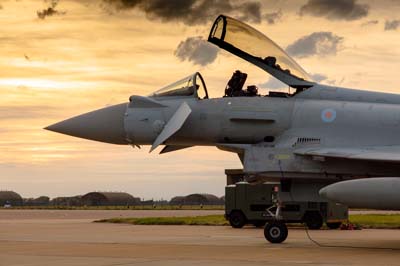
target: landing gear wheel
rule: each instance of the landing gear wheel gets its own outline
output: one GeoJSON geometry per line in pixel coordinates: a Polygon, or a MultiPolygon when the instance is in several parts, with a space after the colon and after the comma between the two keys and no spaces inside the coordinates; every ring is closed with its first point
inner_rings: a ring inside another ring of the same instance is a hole
{"type": "Polygon", "coordinates": [[[264,230],[264,235],[266,239],[267,240],[271,243],[281,243],[286,240],[286,239],[288,235],[288,230],[286,225],[284,222],[274,221],[272,222],[268,222],[265,227],[264,230]]]}
{"type": "Polygon", "coordinates": [[[326,223],[327,227],[330,229],[336,229],[341,228],[339,227],[343,224],[340,222],[334,222],[332,223],[326,223]]]}
{"type": "Polygon", "coordinates": [[[244,215],[241,211],[234,211],[230,214],[229,219],[229,221],[230,225],[234,228],[241,228],[245,225],[247,221],[246,222],[246,218],[244,215]]]}
{"type": "Polygon", "coordinates": [[[303,219],[308,228],[312,230],[317,230],[321,228],[323,224],[323,219],[320,213],[316,212],[310,212],[305,214],[304,219],[303,219]]]}

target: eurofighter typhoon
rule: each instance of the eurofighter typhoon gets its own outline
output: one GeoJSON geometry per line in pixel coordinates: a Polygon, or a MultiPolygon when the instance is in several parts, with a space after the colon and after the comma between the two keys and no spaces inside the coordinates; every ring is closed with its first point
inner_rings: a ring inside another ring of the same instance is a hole
{"type": "MultiPolygon", "coordinates": [[[[262,180],[280,180],[282,191],[290,192],[291,197],[296,197],[296,184],[319,185],[314,192],[331,201],[344,204],[351,207],[381,209],[400,209],[400,95],[349,89],[322,85],[312,81],[308,74],[278,46],[266,36],[252,27],[232,18],[222,15],[214,22],[208,38],[209,42],[257,66],[289,86],[292,92],[287,93],[270,91],[268,95],[259,95],[257,87],[248,83],[244,89],[247,74],[236,70],[225,88],[221,88],[221,98],[209,98],[205,83],[200,73],[196,73],[163,88],[146,97],[137,95],[130,96],[128,103],[123,103],[80,115],[52,125],[45,129],[81,138],[121,145],[151,145],[150,152],[162,145],[161,154],[196,146],[215,146],[224,151],[237,153],[243,165],[243,171],[246,177],[262,180]]],[[[264,232],[269,242],[278,243],[287,238],[287,229],[283,221],[279,221],[279,207],[277,204],[277,219],[267,224],[264,232]]]]}

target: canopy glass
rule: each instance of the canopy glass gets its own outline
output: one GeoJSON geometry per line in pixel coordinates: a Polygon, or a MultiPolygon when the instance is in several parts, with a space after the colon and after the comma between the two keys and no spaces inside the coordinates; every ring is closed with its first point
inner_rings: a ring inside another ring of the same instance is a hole
{"type": "Polygon", "coordinates": [[[200,99],[204,99],[208,98],[207,90],[203,79],[200,73],[197,72],[180,80],[158,90],[150,95],[150,97],[196,97],[200,99]]]}
{"type": "Polygon", "coordinates": [[[217,45],[221,48],[226,50],[258,66],[288,85],[296,87],[310,87],[314,83],[306,81],[311,79],[307,73],[281,48],[270,39],[259,31],[244,23],[229,17],[221,15],[216,20],[211,30],[208,41],[217,45]]]}

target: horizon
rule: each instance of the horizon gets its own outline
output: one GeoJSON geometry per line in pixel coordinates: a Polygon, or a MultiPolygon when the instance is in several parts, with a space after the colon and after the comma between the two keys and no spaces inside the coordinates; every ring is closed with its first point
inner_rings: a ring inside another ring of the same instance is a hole
{"type": "MultiPolygon", "coordinates": [[[[124,191],[89,191],[85,193],[81,194],[75,195],[60,196],[50,197],[46,195],[41,195],[37,197],[25,197],[16,191],[8,190],[4,190],[0,189],[0,192],[13,192],[18,194],[23,199],[37,199],[41,197],[47,197],[51,200],[50,201],[55,199],[58,198],[62,198],[67,197],[65,198],[74,197],[81,197],[87,194],[92,193],[125,193],[129,194],[135,198],[139,198],[142,202],[148,201],[150,200],[156,202],[171,201],[173,198],[178,197],[185,197],[189,195],[196,194],[205,195],[211,193],[191,193],[184,195],[179,195],[171,196],[173,197],[167,199],[163,198],[148,198],[140,197],[140,195],[132,195],[131,193],[124,191]]],[[[210,194],[220,198],[224,197],[224,195],[219,196],[219,195],[210,194]]]]}

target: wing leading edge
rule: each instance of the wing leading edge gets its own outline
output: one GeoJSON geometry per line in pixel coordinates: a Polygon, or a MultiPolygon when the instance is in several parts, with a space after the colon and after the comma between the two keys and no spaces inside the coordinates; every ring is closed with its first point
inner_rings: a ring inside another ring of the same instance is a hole
{"type": "Polygon", "coordinates": [[[296,155],[305,156],[322,157],[342,159],[357,160],[377,161],[382,162],[394,162],[392,163],[400,162],[400,146],[373,146],[369,147],[342,148],[304,148],[295,150],[294,152],[296,155]]]}

